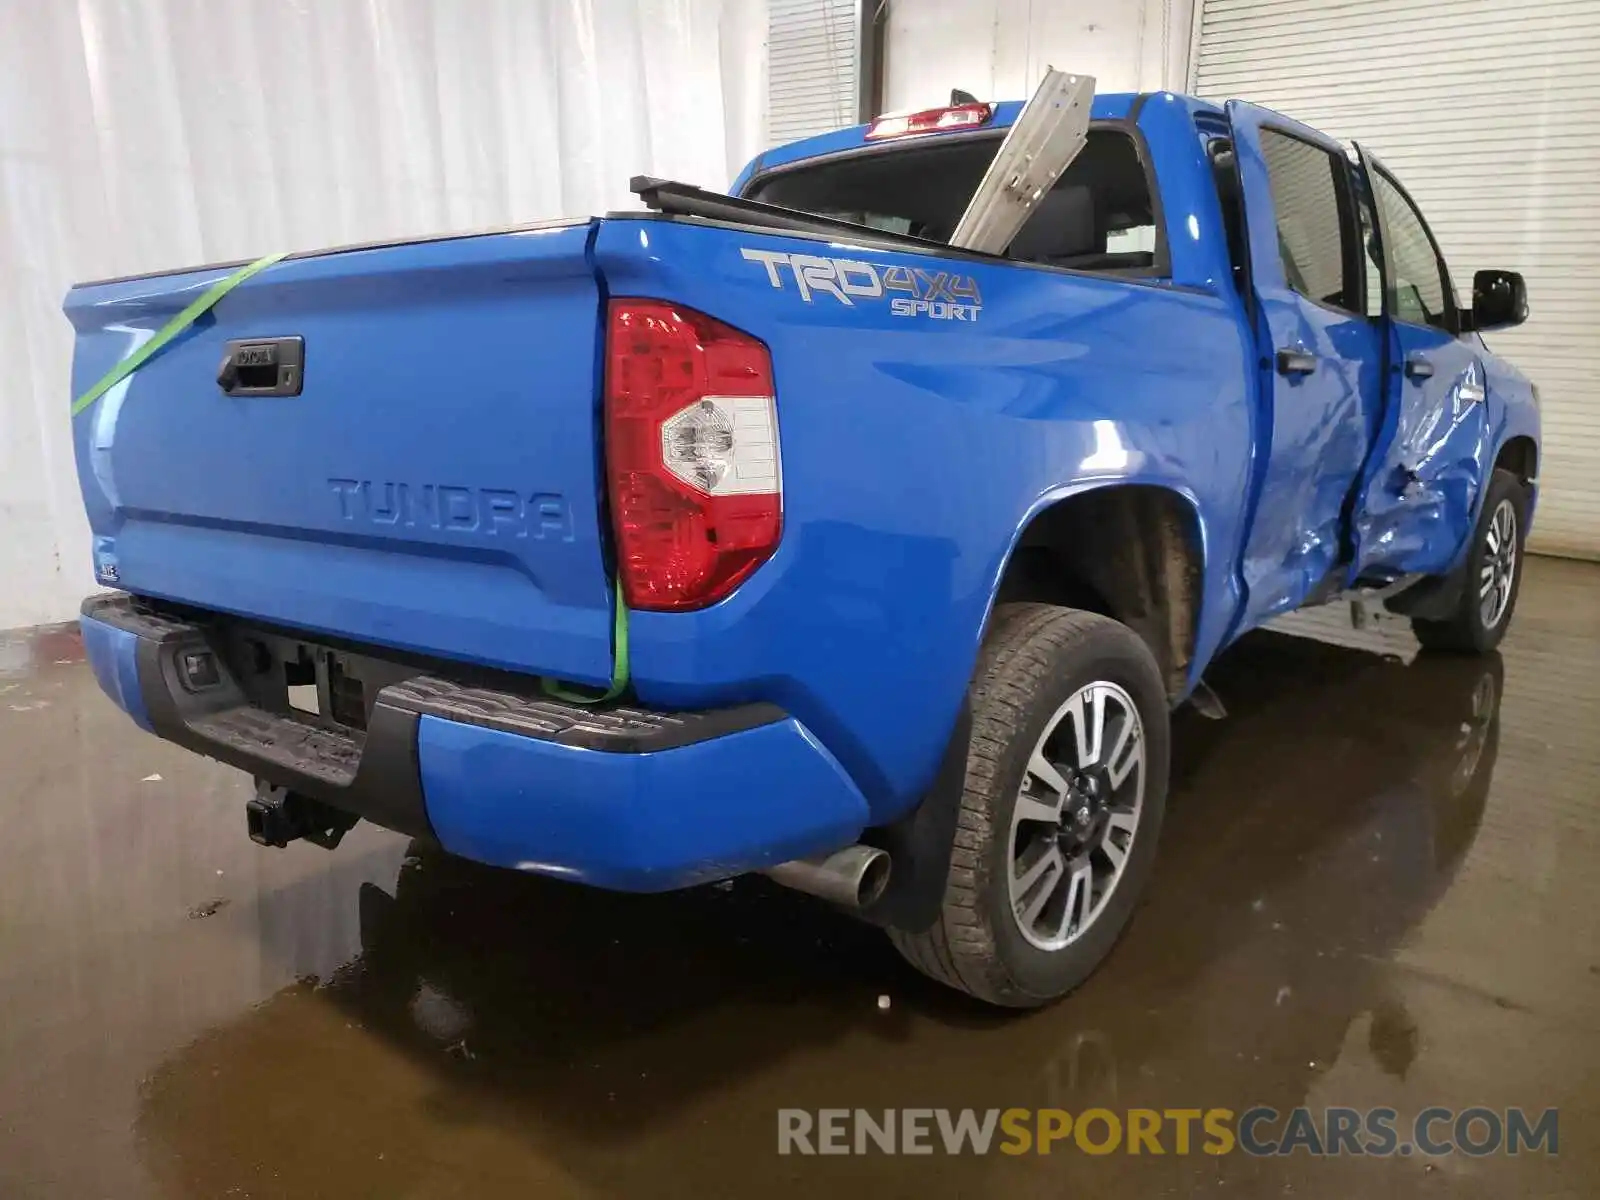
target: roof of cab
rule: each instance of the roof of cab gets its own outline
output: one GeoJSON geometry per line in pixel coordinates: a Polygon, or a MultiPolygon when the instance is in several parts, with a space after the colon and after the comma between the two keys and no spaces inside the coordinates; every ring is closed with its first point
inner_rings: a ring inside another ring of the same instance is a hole
{"type": "MultiPolygon", "coordinates": [[[[847,127],[776,146],[758,155],[746,165],[729,189],[730,194],[738,195],[755,174],[803,160],[860,148],[872,144],[865,138],[871,123],[847,127]]],[[[1148,99],[1151,95],[1174,95],[1170,93],[1123,93],[1096,94],[1091,109],[1091,120],[1120,120],[1127,117],[1141,97],[1148,99]]],[[[1022,100],[996,102],[993,118],[983,130],[997,130],[1007,128],[1015,121],[1023,106],[1022,100]]],[[[1223,112],[1219,106],[1187,96],[1172,96],[1186,103],[1194,111],[1223,112]]],[[[908,143],[949,135],[933,133],[912,136],[903,140],[908,143]]]]}

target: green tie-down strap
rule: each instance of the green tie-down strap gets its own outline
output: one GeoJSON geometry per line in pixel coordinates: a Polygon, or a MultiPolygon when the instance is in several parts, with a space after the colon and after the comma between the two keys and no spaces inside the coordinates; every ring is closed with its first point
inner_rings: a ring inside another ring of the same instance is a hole
{"type": "Polygon", "coordinates": [[[611,685],[602,695],[590,695],[572,691],[558,681],[547,678],[541,680],[542,689],[548,696],[570,703],[586,706],[596,705],[616,699],[627,688],[630,678],[628,635],[628,616],[619,574],[615,584],[614,631],[614,659],[611,685]]]}
{"type": "Polygon", "coordinates": [[[255,274],[285,257],[285,251],[260,258],[215,283],[198,298],[180,312],[151,338],[118,363],[87,391],[74,401],[70,413],[74,417],[90,406],[104,394],[147,362],[234,289],[255,274]]]}

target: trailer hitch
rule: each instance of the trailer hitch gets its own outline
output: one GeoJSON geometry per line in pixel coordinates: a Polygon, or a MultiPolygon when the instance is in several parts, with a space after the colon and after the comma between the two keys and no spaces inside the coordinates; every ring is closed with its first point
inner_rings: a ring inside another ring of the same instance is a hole
{"type": "Polygon", "coordinates": [[[285,848],[293,841],[303,839],[325,849],[333,849],[359,820],[358,816],[333,807],[313,798],[257,778],[255,796],[245,804],[249,838],[258,845],[285,848]]]}

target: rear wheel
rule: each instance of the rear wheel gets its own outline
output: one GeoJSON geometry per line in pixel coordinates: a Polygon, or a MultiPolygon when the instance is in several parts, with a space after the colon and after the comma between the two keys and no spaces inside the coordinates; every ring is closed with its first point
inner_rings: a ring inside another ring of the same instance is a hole
{"type": "Polygon", "coordinates": [[[1467,562],[1465,581],[1455,614],[1443,621],[1413,619],[1412,628],[1424,648],[1482,654],[1495,648],[1503,638],[1511,620],[1519,588],[1522,568],[1527,491],[1513,473],[1498,468],[1492,475],[1467,562]]]}
{"type": "Polygon", "coordinates": [[[895,945],[908,960],[929,976],[991,1003],[1025,1008],[1048,1002],[1080,984],[1109,952],[1131,915],[1152,866],[1166,796],[1169,752],[1168,707],[1159,669],[1142,639],[1123,624],[1095,614],[1030,603],[1001,606],[987,639],[972,690],[973,723],[962,804],[940,918],[922,932],[890,931],[895,945]]]}

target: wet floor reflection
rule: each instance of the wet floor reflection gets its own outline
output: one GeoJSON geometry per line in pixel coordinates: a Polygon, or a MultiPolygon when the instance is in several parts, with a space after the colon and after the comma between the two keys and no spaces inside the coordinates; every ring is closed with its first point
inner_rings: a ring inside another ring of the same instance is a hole
{"type": "Polygon", "coordinates": [[[1119,949],[1079,993],[1037,1015],[994,1014],[926,981],[901,963],[877,932],[759,880],[658,898],[609,895],[473,866],[363,826],[333,855],[308,847],[264,853],[243,836],[243,777],[137,732],[100,697],[85,667],[60,645],[6,644],[0,674],[0,1196],[514,1196],[1003,1195],[1557,1195],[1594,1194],[1600,995],[1600,615],[1593,568],[1534,562],[1504,661],[1417,658],[1406,635],[1358,636],[1317,615],[1341,646],[1263,632],[1229,653],[1212,679],[1231,712],[1221,723],[1179,716],[1173,793],[1152,890],[1119,949]],[[1429,1104],[1562,1107],[1560,1159],[1334,1160],[1141,1156],[778,1158],[778,1107],[1290,1107],[1299,1103],[1416,1110],[1429,1104]]]}

